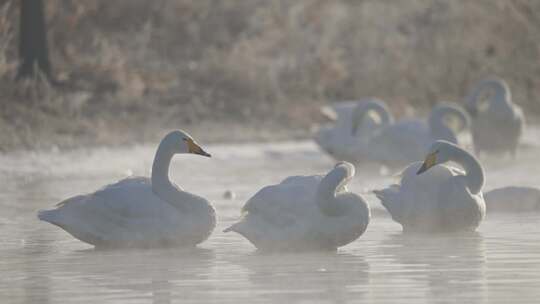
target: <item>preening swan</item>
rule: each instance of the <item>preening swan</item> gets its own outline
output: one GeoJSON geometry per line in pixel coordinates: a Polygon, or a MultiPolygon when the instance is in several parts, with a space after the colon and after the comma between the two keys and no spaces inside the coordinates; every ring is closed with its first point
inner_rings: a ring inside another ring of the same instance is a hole
{"type": "MultiPolygon", "coordinates": [[[[334,125],[328,125],[321,127],[315,135],[315,140],[320,148],[337,160],[343,160],[358,163],[366,160],[368,147],[367,142],[373,133],[393,122],[393,118],[384,102],[375,98],[369,98],[354,102],[345,102],[339,103],[331,109],[338,115],[334,125]]],[[[328,108],[323,109],[328,112],[328,108]]]]}
{"type": "Polygon", "coordinates": [[[100,247],[141,247],[164,246],[193,246],[207,239],[215,227],[216,220],[214,208],[206,199],[182,190],[169,180],[168,173],[170,162],[174,154],[190,153],[210,157],[187,133],[180,131],[172,131],[163,138],[156,152],[153,164],[151,179],[143,177],[130,177],[105,187],[93,193],[70,198],[58,204],[55,209],[38,212],[39,219],[58,226],[79,240],[100,247]]]}
{"type": "Polygon", "coordinates": [[[354,167],[351,163],[340,162],[325,176],[290,176],[278,184],[265,187],[250,198],[242,209],[244,215],[239,222],[224,230],[237,232],[246,238],[259,249],[266,250],[332,250],[350,243],[364,233],[370,220],[370,213],[369,206],[363,198],[353,193],[348,192],[346,185],[354,176],[354,167]]]}
{"type": "Polygon", "coordinates": [[[482,189],[484,182],[484,171],[476,158],[461,148],[449,142],[440,140],[433,143],[424,162],[413,163],[403,172],[400,184],[392,185],[387,189],[373,191],[395,221],[403,226],[404,231],[431,232],[443,232],[475,230],[485,216],[486,207],[482,193],[482,189]],[[453,167],[442,165],[448,161],[452,161],[462,166],[465,172],[453,167]]]}
{"type": "Polygon", "coordinates": [[[363,139],[368,138],[377,130],[390,125],[394,123],[394,118],[384,101],[374,98],[364,100],[358,103],[352,114],[352,134],[356,135],[361,134],[363,139]],[[376,121],[376,125],[372,122],[376,121]]]}
{"type": "Polygon", "coordinates": [[[493,189],[484,194],[488,214],[495,213],[509,213],[532,212],[536,212],[540,211],[540,189],[532,187],[514,186],[505,187],[493,189]]]}
{"type": "Polygon", "coordinates": [[[402,121],[388,126],[382,129],[369,140],[369,159],[391,166],[403,166],[412,162],[421,160],[426,151],[435,140],[444,140],[458,144],[457,133],[462,131],[468,127],[469,121],[467,114],[458,106],[448,103],[441,103],[433,108],[427,121],[415,120],[402,121]],[[453,117],[459,124],[454,130],[447,121],[453,117]]]}
{"type": "Polygon", "coordinates": [[[472,116],[472,124],[471,128],[475,152],[478,156],[481,152],[493,153],[502,152],[508,152],[515,156],[520,138],[521,138],[525,122],[522,109],[517,105],[512,102],[511,93],[507,84],[503,79],[492,78],[479,82],[466,98],[466,108],[472,116]],[[487,98],[481,98],[483,93],[492,89],[492,94],[487,96],[487,98]]]}

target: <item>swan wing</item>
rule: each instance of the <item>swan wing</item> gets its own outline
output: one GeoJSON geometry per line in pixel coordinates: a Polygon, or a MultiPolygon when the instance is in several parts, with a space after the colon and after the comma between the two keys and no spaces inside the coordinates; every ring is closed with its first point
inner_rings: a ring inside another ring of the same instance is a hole
{"type": "Polygon", "coordinates": [[[405,227],[415,228],[416,226],[433,225],[438,219],[438,196],[441,185],[454,175],[446,166],[437,165],[424,173],[419,175],[417,173],[422,164],[421,162],[416,162],[407,167],[402,174],[401,184],[392,185],[385,189],[374,192],[383,205],[392,216],[393,219],[405,227]]]}
{"type": "Polygon", "coordinates": [[[477,228],[485,216],[486,208],[482,192],[473,195],[469,190],[463,175],[457,175],[443,183],[440,190],[438,200],[440,213],[439,217],[440,221],[438,228],[443,231],[469,230],[473,230],[477,228]]]}
{"type": "Polygon", "coordinates": [[[93,194],[96,202],[102,202],[105,209],[122,218],[142,218],[152,216],[158,209],[154,208],[165,203],[152,191],[151,182],[148,178],[138,177],[121,180],[121,181],[104,187],[93,194]]]}
{"type": "Polygon", "coordinates": [[[242,209],[242,211],[252,214],[257,214],[268,222],[278,226],[285,225],[291,225],[296,222],[298,216],[314,205],[316,189],[322,177],[320,176],[293,176],[285,179],[279,184],[264,187],[251,198],[250,198],[242,209]]]}
{"type": "Polygon", "coordinates": [[[493,107],[486,111],[481,113],[473,120],[472,129],[472,133],[475,145],[477,149],[496,152],[499,151],[515,151],[523,131],[525,121],[523,113],[520,107],[513,104],[511,108],[507,108],[493,107]]]}
{"type": "Polygon", "coordinates": [[[136,177],[125,179],[105,187],[91,194],[73,197],[57,205],[56,209],[40,212],[38,216],[43,220],[59,226],[80,240],[97,246],[104,245],[122,245],[165,242],[177,239],[178,232],[189,228],[183,226],[186,222],[182,220],[182,214],[173,206],[163,201],[153,193],[149,179],[136,177]]]}
{"type": "Polygon", "coordinates": [[[320,128],[316,134],[314,139],[321,149],[336,159],[356,162],[364,160],[367,156],[369,146],[368,146],[370,127],[362,127],[355,136],[351,132],[351,127],[347,128],[342,126],[335,126],[331,128],[325,126],[320,128]]]}
{"type": "Polygon", "coordinates": [[[374,190],[374,193],[381,203],[386,209],[390,214],[395,221],[402,224],[403,215],[402,208],[403,204],[400,202],[401,198],[400,191],[400,185],[394,184],[386,188],[381,190],[374,190]]]}
{"type": "Polygon", "coordinates": [[[316,190],[322,176],[294,176],[286,179],[279,184],[265,187],[251,197],[242,209],[244,215],[241,220],[224,231],[234,231],[242,235],[260,249],[284,249],[288,247],[300,244],[310,227],[309,222],[319,214],[315,200],[316,190]]]}
{"type": "Polygon", "coordinates": [[[373,159],[385,162],[403,162],[407,163],[413,161],[419,161],[424,155],[430,133],[426,123],[419,121],[407,121],[394,124],[383,129],[370,140],[370,153],[373,159]]]}

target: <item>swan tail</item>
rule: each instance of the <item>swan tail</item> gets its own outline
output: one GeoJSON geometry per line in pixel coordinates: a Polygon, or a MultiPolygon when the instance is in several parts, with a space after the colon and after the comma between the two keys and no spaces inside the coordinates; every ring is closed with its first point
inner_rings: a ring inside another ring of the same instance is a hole
{"type": "Polygon", "coordinates": [[[387,202],[385,195],[384,190],[373,190],[373,192],[375,195],[384,206],[387,202]]]}
{"type": "Polygon", "coordinates": [[[58,220],[58,210],[39,210],[37,216],[39,220],[51,223],[52,224],[57,224],[58,220]]]}
{"type": "Polygon", "coordinates": [[[50,223],[63,229],[67,231],[68,231],[67,226],[63,217],[60,213],[62,213],[57,209],[53,209],[51,210],[42,210],[38,211],[38,215],[37,216],[39,220],[50,223]]]}
{"type": "Polygon", "coordinates": [[[399,204],[399,186],[394,185],[389,188],[384,189],[380,190],[374,190],[373,192],[380,201],[383,206],[384,206],[394,219],[399,221],[401,210],[399,204]]]}
{"type": "Polygon", "coordinates": [[[238,222],[235,223],[222,231],[226,233],[231,231],[236,232],[241,234],[242,228],[245,224],[246,218],[248,215],[250,211],[254,211],[254,207],[250,200],[242,207],[241,212],[241,216],[238,222]]]}
{"type": "Polygon", "coordinates": [[[231,231],[236,232],[240,231],[238,229],[241,223],[236,223],[227,228],[223,230],[224,233],[231,232],[231,231]]]}
{"type": "Polygon", "coordinates": [[[63,211],[66,206],[70,206],[79,202],[83,202],[87,197],[86,195],[79,195],[62,201],[55,205],[56,208],[49,210],[42,210],[38,211],[38,215],[37,216],[39,220],[51,223],[60,227],[64,228],[63,222],[65,221],[65,212],[63,211]]]}
{"type": "Polygon", "coordinates": [[[235,232],[245,237],[253,232],[253,228],[248,222],[247,223],[245,218],[244,218],[229,227],[223,230],[224,233],[231,232],[235,232]]]}

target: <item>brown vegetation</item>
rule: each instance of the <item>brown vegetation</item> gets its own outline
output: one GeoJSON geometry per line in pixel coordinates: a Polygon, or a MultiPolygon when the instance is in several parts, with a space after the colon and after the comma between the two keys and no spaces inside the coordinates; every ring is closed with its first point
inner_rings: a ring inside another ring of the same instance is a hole
{"type": "Polygon", "coordinates": [[[512,88],[515,101],[533,112],[540,113],[540,76],[540,1],[511,0],[401,1],[357,0],[326,1],[320,0],[240,0],[224,1],[202,0],[102,0],[88,1],[46,0],[47,18],[51,59],[56,77],[67,85],[61,88],[52,88],[39,78],[17,83],[13,81],[17,60],[18,1],[0,1],[0,144],[1,148],[65,146],[96,143],[105,144],[155,140],[168,128],[184,128],[207,140],[224,138],[236,140],[304,134],[316,119],[317,107],[328,102],[376,95],[387,101],[396,112],[411,106],[424,112],[437,101],[448,100],[459,101],[474,82],[488,75],[497,75],[506,79],[512,88]]]}

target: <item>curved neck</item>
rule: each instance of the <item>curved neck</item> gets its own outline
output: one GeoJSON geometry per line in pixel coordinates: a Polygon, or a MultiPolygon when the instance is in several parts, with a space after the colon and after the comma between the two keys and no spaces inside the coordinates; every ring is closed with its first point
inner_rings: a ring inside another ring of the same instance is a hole
{"type": "Polygon", "coordinates": [[[393,123],[393,117],[384,103],[378,100],[370,100],[365,102],[358,105],[355,109],[352,116],[353,122],[352,133],[354,136],[357,132],[360,125],[361,126],[365,117],[370,111],[374,111],[378,116],[380,120],[380,126],[385,126],[393,123]]]}
{"type": "Polygon", "coordinates": [[[497,103],[506,106],[511,107],[511,94],[507,84],[503,80],[495,79],[489,79],[480,82],[473,90],[467,98],[467,102],[477,109],[478,106],[479,96],[482,91],[489,88],[493,89],[495,93],[495,96],[489,100],[490,106],[493,103],[497,103]]]}
{"type": "Polygon", "coordinates": [[[455,147],[451,147],[451,155],[450,160],[454,161],[462,166],[466,173],[464,177],[467,185],[469,189],[472,194],[476,194],[480,192],[484,184],[484,172],[480,164],[476,158],[470,154],[459,148],[455,147]]]}
{"type": "Polygon", "coordinates": [[[429,125],[431,134],[434,140],[442,139],[457,144],[457,137],[454,130],[445,124],[444,119],[449,115],[453,115],[461,120],[461,126],[460,131],[466,128],[468,124],[468,119],[462,111],[457,108],[450,106],[444,105],[440,105],[433,108],[433,109],[428,120],[429,125]]]}
{"type": "Polygon", "coordinates": [[[345,186],[354,174],[354,167],[349,164],[339,164],[323,178],[319,184],[317,191],[317,203],[322,213],[328,216],[342,216],[345,210],[338,205],[336,198],[336,191],[345,186]]]}
{"type": "Polygon", "coordinates": [[[169,179],[168,170],[169,172],[169,166],[174,153],[167,149],[162,145],[160,145],[157,150],[155,156],[152,168],[151,180],[152,182],[152,188],[155,194],[159,196],[162,199],[168,201],[171,196],[171,191],[177,192],[176,188],[172,184],[169,179]]]}

